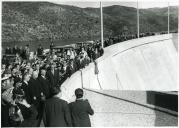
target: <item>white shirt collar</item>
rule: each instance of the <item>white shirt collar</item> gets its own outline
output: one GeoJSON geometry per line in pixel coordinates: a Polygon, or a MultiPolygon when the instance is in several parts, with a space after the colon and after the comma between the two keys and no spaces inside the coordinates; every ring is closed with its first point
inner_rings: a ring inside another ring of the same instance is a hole
{"type": "Polygon", "coordinates": [[[45,80],[45,76],[40,75],[44,78],[45,80]]]}
{"type": "Polygon", "coordinates": [[[26,81],[23,82],[26,83],[28,86],[28,82],[26,81]]]}

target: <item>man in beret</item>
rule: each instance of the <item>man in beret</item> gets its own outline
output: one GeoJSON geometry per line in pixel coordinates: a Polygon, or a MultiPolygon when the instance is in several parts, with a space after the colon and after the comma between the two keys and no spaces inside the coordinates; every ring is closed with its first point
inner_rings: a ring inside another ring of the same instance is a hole
{"type": "Polygon", "coordinates": [[[92,109],[90,104],[89,104],[88,100],[84,100],[83,97],[83,90],[79,88],[75,90],[76,100],[76,101],[69,104],[72,118],[72,123],[74,127],[91,127],[91,124],[90,120],[89,115],[93,115],[94,113],[93,109],[92,109]]]}

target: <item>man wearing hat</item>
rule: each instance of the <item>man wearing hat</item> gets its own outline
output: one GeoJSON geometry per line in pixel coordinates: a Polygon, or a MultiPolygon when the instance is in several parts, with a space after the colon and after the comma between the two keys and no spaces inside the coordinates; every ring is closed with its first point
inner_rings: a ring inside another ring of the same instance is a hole
{"type": "Polygon", "coordinates": [[[94,113],[94,112],[89,103],[88,100],[84,100],[83,97],[83,90],[79,88],[75,90],[76,100],[76,101],[69,104],[72,118],[72,123],[74,127],[91,127],[91,123],[90,120],[89,115],[93,115],[94,113]]]}

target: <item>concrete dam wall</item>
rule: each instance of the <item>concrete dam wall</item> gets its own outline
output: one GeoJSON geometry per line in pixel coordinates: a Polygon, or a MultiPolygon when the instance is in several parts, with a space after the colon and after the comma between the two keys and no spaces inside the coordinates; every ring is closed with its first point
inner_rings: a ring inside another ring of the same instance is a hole
{"type": "Polygon", "coordinates": [[[150,90],[159,91],[177,91],[177,60],[178,34],[170,34],[168,35],[161,35],[139,38],[141,39],[135,39],[122,42],[109,46],[104,49],[104,55],[96,60],[97,64],[96,68],[94,63],[90,63],[85,69],[78,71],[65,81],[62,85],[62,97],[70,102],[74,97],[74,90],[79,87],[88,89],[97,90],[131,90],[146,91],[150,90]],[[95,69],[98,68],[99,72],[98,74],[95,74],[95,69]]]}

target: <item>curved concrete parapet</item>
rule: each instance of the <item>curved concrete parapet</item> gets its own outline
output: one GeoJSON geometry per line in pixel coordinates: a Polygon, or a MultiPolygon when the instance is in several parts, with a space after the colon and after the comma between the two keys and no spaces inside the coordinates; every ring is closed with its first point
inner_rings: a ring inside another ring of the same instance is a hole
{"type": "Polygon", "coordinates": [[[74,93],[75,88],[80,87],[91,89],[104,90],[141,90],[148,91],[146,90],[165,91],[177,91],[177,54],[178,34],[169,35],[161,35],[148,37],[144,37],[139,39],[135,39],[115,44],[104,49],[104,55],[97,60],[97,65],[99,70],[99,74],[95,74],[95,67],[94,63],[92,63],[84,69],[73,74],[71,78],[68,79],[63,83],[62,88],[68,88],[72,87],[71,92],[68,92],[68,100],[74,93]]]}
{"type": "Polygon", "coordinates": [[[97,60],[99,72],[99,74],[95,76],[94,69],[94,64],[92,64],[83,70],[83,87],[93,89],[100,89],[107,90],[105,89],[122,90],[144,90],[167,91],[177,91],[177,50],[174,44],[173,35],[158,35],[160,36],[144,37],[145,38],[131,40],[116,44],[109,47],[105,48],[104,55],[97,60]]]}

